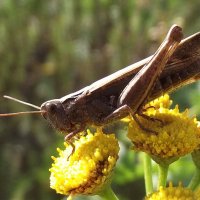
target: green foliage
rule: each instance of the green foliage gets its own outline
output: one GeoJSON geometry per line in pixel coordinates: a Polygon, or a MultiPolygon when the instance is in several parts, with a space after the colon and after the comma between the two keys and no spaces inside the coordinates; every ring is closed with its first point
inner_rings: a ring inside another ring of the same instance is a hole
{"type": "MultiPolygon", "coordinates": [[[[31,0],[1,0],[0,6],[0,95],[8,94],[38,105],[49,99],[61,97],[123,67],[152,54],[161,42],[169,27],[174,23],[183,26],[184,32],[188,35],[198,31],[200,22],[199,13],[200,2],[196,0],[190,1],[183,0],[173,1],[150,1],[146,0],[138,1],[130,0],[124,1],[102,0],[74,0],[45,0],[41,1],[31,0]]],[[[49,187],[49,176],[48,169],[51,164],[50,156],[55,154],[56,147],[62,142],[63,136],[57,134],[38,116],[24,116],[0,120],[0,199],[13,199],[17,200],[28,199],[61,199],[49,187]]],[[[126,150],[124,155],[119,162],[114,185],[120,193],[119,189],[130,191],[134,188],[135,193],[141,186],[141,166],[138,162],[137,156],[126,150]]],[[[175,97],[180,105],[183,98],[188,99],[183,105],[189,105],[194,113],[200,110],[197,106],[200,97],[197,93],[197,84],[187,90],[187,94],[179,93],[175,97]]],[[[0,98],[0,113],[20,111],[30,109],[13,102],[9,102],[0,98]]],[[[131,199],[131,196],[127,196],[122,199],[131,199]]]]}

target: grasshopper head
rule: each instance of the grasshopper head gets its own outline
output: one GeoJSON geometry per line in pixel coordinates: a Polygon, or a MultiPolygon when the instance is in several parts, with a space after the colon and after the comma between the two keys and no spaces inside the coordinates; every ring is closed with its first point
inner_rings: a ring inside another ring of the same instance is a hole
{"type": "Polygon", "coordinates": [[[42,116],[56,129],[63,132],[71,132],[73,129],[72,125],[73,126],[68,118],[67,112],[65,110],[60,100],[54,99],[56,100],[51,100],[46,102],[41,105],[41,111],[43,111],[42,116]]]}

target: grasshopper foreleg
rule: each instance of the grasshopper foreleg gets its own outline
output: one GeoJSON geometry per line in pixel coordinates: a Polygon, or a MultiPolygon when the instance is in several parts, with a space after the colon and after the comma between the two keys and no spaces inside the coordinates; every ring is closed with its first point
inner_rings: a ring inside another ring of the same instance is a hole
{"type": "Polygon", "coordinates": [[[65,139],[64,139],[66,143],[70,145],[72,148],[72,150],[67,159],[68,160],[69,159],[72,154],[73,156],[73,154],[75,151],[75,146],[72,140],[73,138],[74,140],[74,137],[83,129],[79,129],[77,130],[76,130],[72,132],[65,136],[65,139]]]}

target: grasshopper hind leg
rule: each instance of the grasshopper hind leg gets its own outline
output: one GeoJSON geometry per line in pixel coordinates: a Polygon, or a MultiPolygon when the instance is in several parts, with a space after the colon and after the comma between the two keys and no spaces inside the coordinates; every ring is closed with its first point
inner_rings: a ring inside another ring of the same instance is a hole
{"type": "Polygon", "coordinates": [[[118,108],[106,117],[103,119],[104,124],[105,123],[109,123],[110,121],[114,121],[118,119],[123,118],[129,115],[134,116],[134,114],[131,108],[127,105],[124,105],[118,108]]]}
{"type": "Polygon", "coordinates": [[[139,113],[138,115],[143,118],[150,121],[155,122],[159,122],[161,127],[165,125],[165,122],[163,120],[153,117],[147,115],[143,113],[139,113]]]}
{"type": "MultiPolygon", "coordinates": [[[[156,131],[145,127],[142,122],[138,119],[137,115],[134,114],[131,108],[127,105],[123,105],[105,118],[104,117],[104,122],[107,123],[111,120],[113,121],[113,119],[117,119],[125,117],[129,115],[132,116],[132,117],[141,129],[148,133],[155,134],[157,135],[159,133],[157,132],[156,131]]],[[[147,120],[151,120],[151,121],[155,122],[157,121],[161,123],[161,125],[163,125],[163,121],[156,118],[153,118],[146,115],[141,112],[142,113],[136,113],[140,116],[147,120]]]]}
{"type": "Polygon", "coordinates": [[[133,118],[140,128],[141,129],[146,132],[152,134],[158,135],[158,132],[151,129],[145,127],[140,121],[136,115],[134,115],[133,118]]]}

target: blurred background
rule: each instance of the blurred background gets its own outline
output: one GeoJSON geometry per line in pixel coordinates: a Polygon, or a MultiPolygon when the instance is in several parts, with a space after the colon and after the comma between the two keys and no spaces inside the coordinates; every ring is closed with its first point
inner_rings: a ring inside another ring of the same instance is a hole
{"type": "MultiPolygon", "coordinates": [[[[199,0],[188,1],[184,0],[160,0],[151,1],[147,0],[128,0],[124,1],[102,0],[45,0],[41,1],[33,0],[0,0],[0,113],[23,111],[34,109],[2,98],[2,95],[7,94],[39,106],[46,100],[58,98],[75,91],[101,78],[154,53],[172,24],[176,23],[182,26],[186,37],[200,30],[200,16],[199,12],[200,4],[199,0]]],[[[57,156],[56,147],[62,148],[63,137],[49,126],[41,116],[35,115],[27,115],[0,119],[0,199],[9,200],[21,200],[25,199],[34,200],[46,199],[50,200],[63,199],[62,195],[57,195],[49,186],[49,170],[52,162],[50,155],[57,156]]],[[[116,131],[120,141],[121,149],[120,158],[114,175],[113,188],[117,195],[123,200],[140,199],[144,198],[144,187],[142,163],[139,154],[135,154],[129,150],[130,145],[125,136],[125,129],[121,128],[116,131]]],[[[179,103],[182,110],[187,107],[191,109],[191,114],[200,115],[200,82],[179,90],[172,95],[174,102],[179,103]]],[[[190,179],[194,168],[190,162],[190,157],[185,157],[171,167],[171,177],[175,184],[181,179],[186,184],[190,179]],[[188,169],[183,169],[186,164],[188,169]],[[184,170],[184,174],[180,173],[184,170]]],[[[95,199],[87,196],[85,199],[95,199]]]]}

